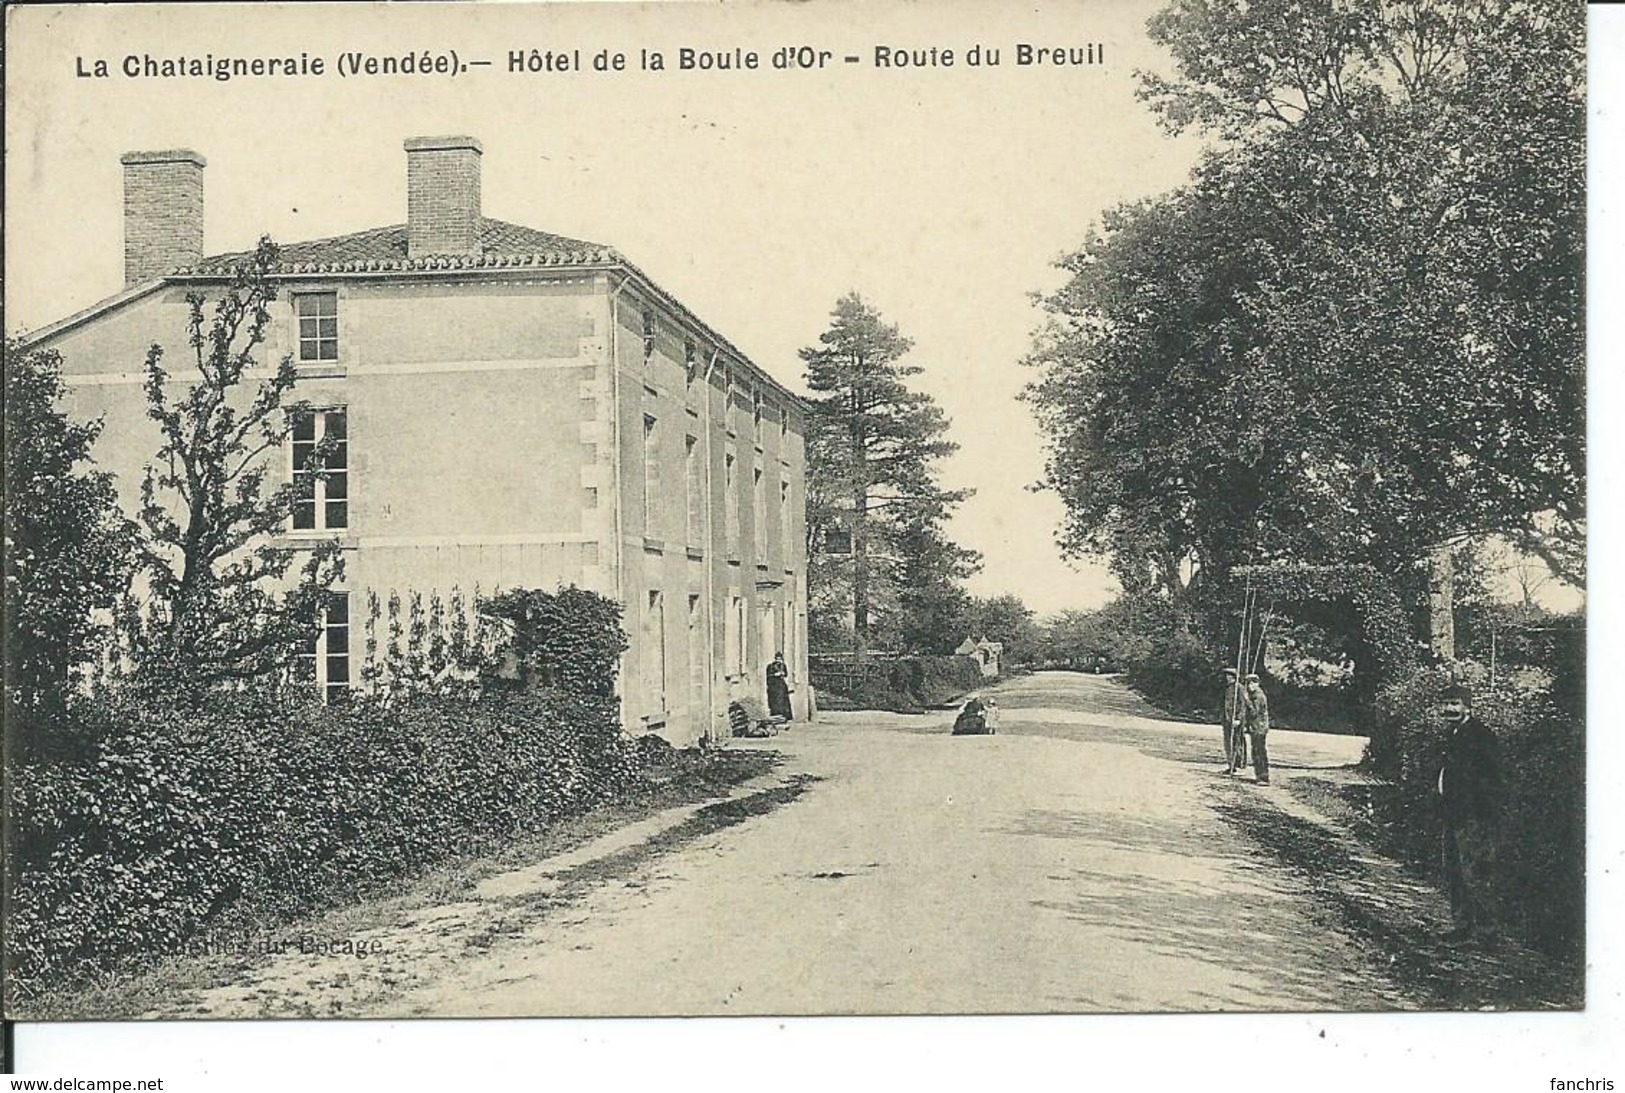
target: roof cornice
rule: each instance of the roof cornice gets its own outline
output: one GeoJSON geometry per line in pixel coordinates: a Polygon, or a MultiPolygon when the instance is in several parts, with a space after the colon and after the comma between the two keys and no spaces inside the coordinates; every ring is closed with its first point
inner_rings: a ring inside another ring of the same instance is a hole
{"type": "Polygon", "coordinates": [[[780,396],[791,401],[796,407],[805,413],[809,410],[804,398],[792,391],[770,374],[730,341],[689,309],[635,265],[622,259],[614,266],[637,286],[664,303],[705,334],[709,341],[748,368],[759,378],[765,381],[780,396]]]}
{"type": "MultiPolygon", "coordinates": [[[[485,271],[514,269],[598,267],[625,264],[622,257],[607,247],[574,251],[546,253],[495,253],[472,255],[447,254],[395,259],[358,259],[313,262],[279,261],[269,272],[274,280],[302,276],[346,274],[390,274],[459,271],[485,271]]],[[[174,279],[220,280],[234,275],[236,266],[207,262],[174,270],[169,276],[174,279]]]]}

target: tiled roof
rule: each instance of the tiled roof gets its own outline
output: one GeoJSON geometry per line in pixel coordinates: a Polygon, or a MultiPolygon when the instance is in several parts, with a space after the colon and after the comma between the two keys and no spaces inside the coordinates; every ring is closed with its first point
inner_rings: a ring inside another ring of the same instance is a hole
{"type": "MultiPolygon", "coordinates": [[[[460,269],[597,264],[623,261],[612,249],[599,244],[577,240],[489,218],[482,218],[479,254],[455,254],[408,257],[408,225],[393,225],[325,239],[279,245],[279,267],[283,273],[313,273],[435,269],[460,269]]],[[[250,251],[208,256],[198,264],[175,271],[184,274],[225,274],[252,258],[250,251]]]]}
{"type": "MultiPolygon", "coordinates": [[[[279,275],[445,270],[474,270],[537,267],[615,266],[636,278],[662,299],[781,394],[799,402],[802,398],[767,372],[614,249],[488,218],[482,218],[480,255],[437,255],[408,258],[407,225],[392,225],[325,239],[279,245],[279,275]]],[[[163,285],[163,277],[138,285],[28,336],[24,345],[50,338],[163,285]]],[[[230,275],[253,256],[249,251],[208,256],[196,264],[174,270],[167,276],[217,278],[230,275]]]]}

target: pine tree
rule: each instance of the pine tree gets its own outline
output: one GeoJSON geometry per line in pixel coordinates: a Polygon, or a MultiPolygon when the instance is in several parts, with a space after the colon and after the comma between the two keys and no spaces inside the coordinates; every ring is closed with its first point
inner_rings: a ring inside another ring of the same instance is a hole
{"type": "Polygon", "coordinates": [[[867,652],[872,637],[876,602],[890,602],[896,590],[900,539],[921,527],[937,528],[967,492],[944,490],[937,482],[934,461],[958,449],[945,435],[950,424],[934,401],[905,383],[922,369],[903,361],[913,344],[855,293],[837,301],[830,326],[817,345],[800,351],[813,397],[807,437],[809,542],[815,561],[809,577],[813,601],[829,602],[834,587],[841,605],[850,607],[854,649],[860,657],[867,652]],[[819,551],[825,534],[838,527],[850,531],[851,555],[843,562],[819,551]]]}

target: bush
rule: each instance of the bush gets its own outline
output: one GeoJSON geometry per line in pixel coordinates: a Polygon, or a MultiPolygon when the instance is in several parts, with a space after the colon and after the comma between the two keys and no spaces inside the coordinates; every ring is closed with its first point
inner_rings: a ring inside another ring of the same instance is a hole
{"type": "MultiPolygon", "coordinates": [[[[1500,859],[1500,900],[1506,927],[1522,941],[1555,956],[1578,959],[1584,951],[1584,849],[1585,789],[1582,655],[1557,661],[1550,684],[1530,689],[1504,679],[1490,686],[1481,667],[1467,664],[1468,677],[1475,687],[1474,714],[1494,731],[1501,749],[1506,788],[1500,859]]],[[[1388,808],[1403,839],[1401,848],[1415,859],[1437,866],[1441,820],[1435,785],[1449,731],[1436,714],[1437,697],[1452,679],[1444,668],[1419,669],[1383,691],[1378,697],[1378,715],[1386,720],[1397,752],[1398,776],[1388,808]]]]}
{"type": "Polygon", "coordinates": [[[480,608],[482,614],[504,620],[511,628],[511,648],[531,681],[542,686],[559,687],[585,694],[612,696],[620,656],[629,646],[621,626],[622,610],[618,603],[599,594],[571,586],[552,593],[541,590],[513,590],[482,601],[480,608]]]}
{"type": "Polygon", "coordinates": [[[344,892],[424,867],[477,839],[509,837],[593,806],[637,782],[631,743],[621,735],[614,699],[542,690],[486,693],[478,702],[421,695],[393,709],[302,704],[245,694],[216,694],[210,708],[178,710],[157,699],[126,696],[79,708],[73,716],[89,725],[81,734],[100,741],[88,760],[22,765],[13,778],[13,847],[6,961],[12,990],[28,994],[76,964],[96,965],[126,954],[177,951],[225,908],[243,900],[276,917],[307,910],[326,893],[344,892]]]}
{"type": "Polygon", "coordinates": [[[986,682],[977,663],[973,658],[958,656],[909,657],[910,691],[926,706],[937,706],[952,701],[968,691],[981,686],[986,682]]]}
{"type": "Polygon", "coordinates": [[[1204,643],[1188,630],[1176,629],[1154,636],[1142,649],[1135,651],[1125,665],[1126,682],[1153,701],[1175,710],[1204,712],[1216,707],[1222,690],[1222,663],[1215,661],[1204,643]]]}

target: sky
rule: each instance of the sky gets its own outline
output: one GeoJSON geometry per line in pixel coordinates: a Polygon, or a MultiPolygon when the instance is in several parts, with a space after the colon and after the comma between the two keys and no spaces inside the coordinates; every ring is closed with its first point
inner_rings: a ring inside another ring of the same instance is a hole
{"type": "Polygon", "coordinates": [[[1154,2],[1058,4],[542,5],[451,7],[230,8],[90,7],[12,13],[7,134],[7,332],[43,325],[116,292],[121,284],[121,152],[186,146],[206,156],[206,248],[212,252],[248,248],[262,232],[287,242],[404,221],[406,137],[467,133],[483,140],[484,214],[616,247],[776,377],[803,391],[799,349],[816,343],[837,297],[856,290],[914,341],[919,386],[944,407],[961,450],[940,465],[944,485],[975,491],[954,517],[949,534],[985,556],[973,593],[1015,593],[1040,613],[1101,604],[1115,587],[1101,564],[1064,564],[1053,541],[1063,511],[1056,495],[1032,491],[1044,468],[1037,425],[1018,397],[1031,372],[1020,363],[1042,318],[1032,297],[1063,282],[1053,263],[1079,244],[1105,208],[1178,186],[1200,153],[1196,139],[1168,137],[1136,97],[1134,69],[1165,64],[1143,32],[1154,2]],[[323,56],[330,68],[322,77],[295,79],[128,79],[122,59],[212,54],[323,56]],[[332,68],[346,50],[397,56],[430,48],[495,63],[454,76],[337,77],[332,68]],[[1103,48],[1104,64],[1059,67],[1015,64],[1017,44],[1103,48]],[[757,51],[759,70],[677,71],[678,49],[757,51]],[[581,49],[587,72],[508,72],[508,54],[581,49]],[[876,69],[875,47],[953,54],[953,65],[876,69]],[[834,55],[822,71],[773,69],[774,51],[806,44],[834,55]],[[628,71],[591,72],[598,49],[626,52],[628,71]],[[977,44],[1001,50],[999,67],[967,65],[966,50],[977,44]],[[661,50],[667,70],[639,72],[639,50],[661,50]],[[107,60],[109,79],[78,76],[107,60]]]}

